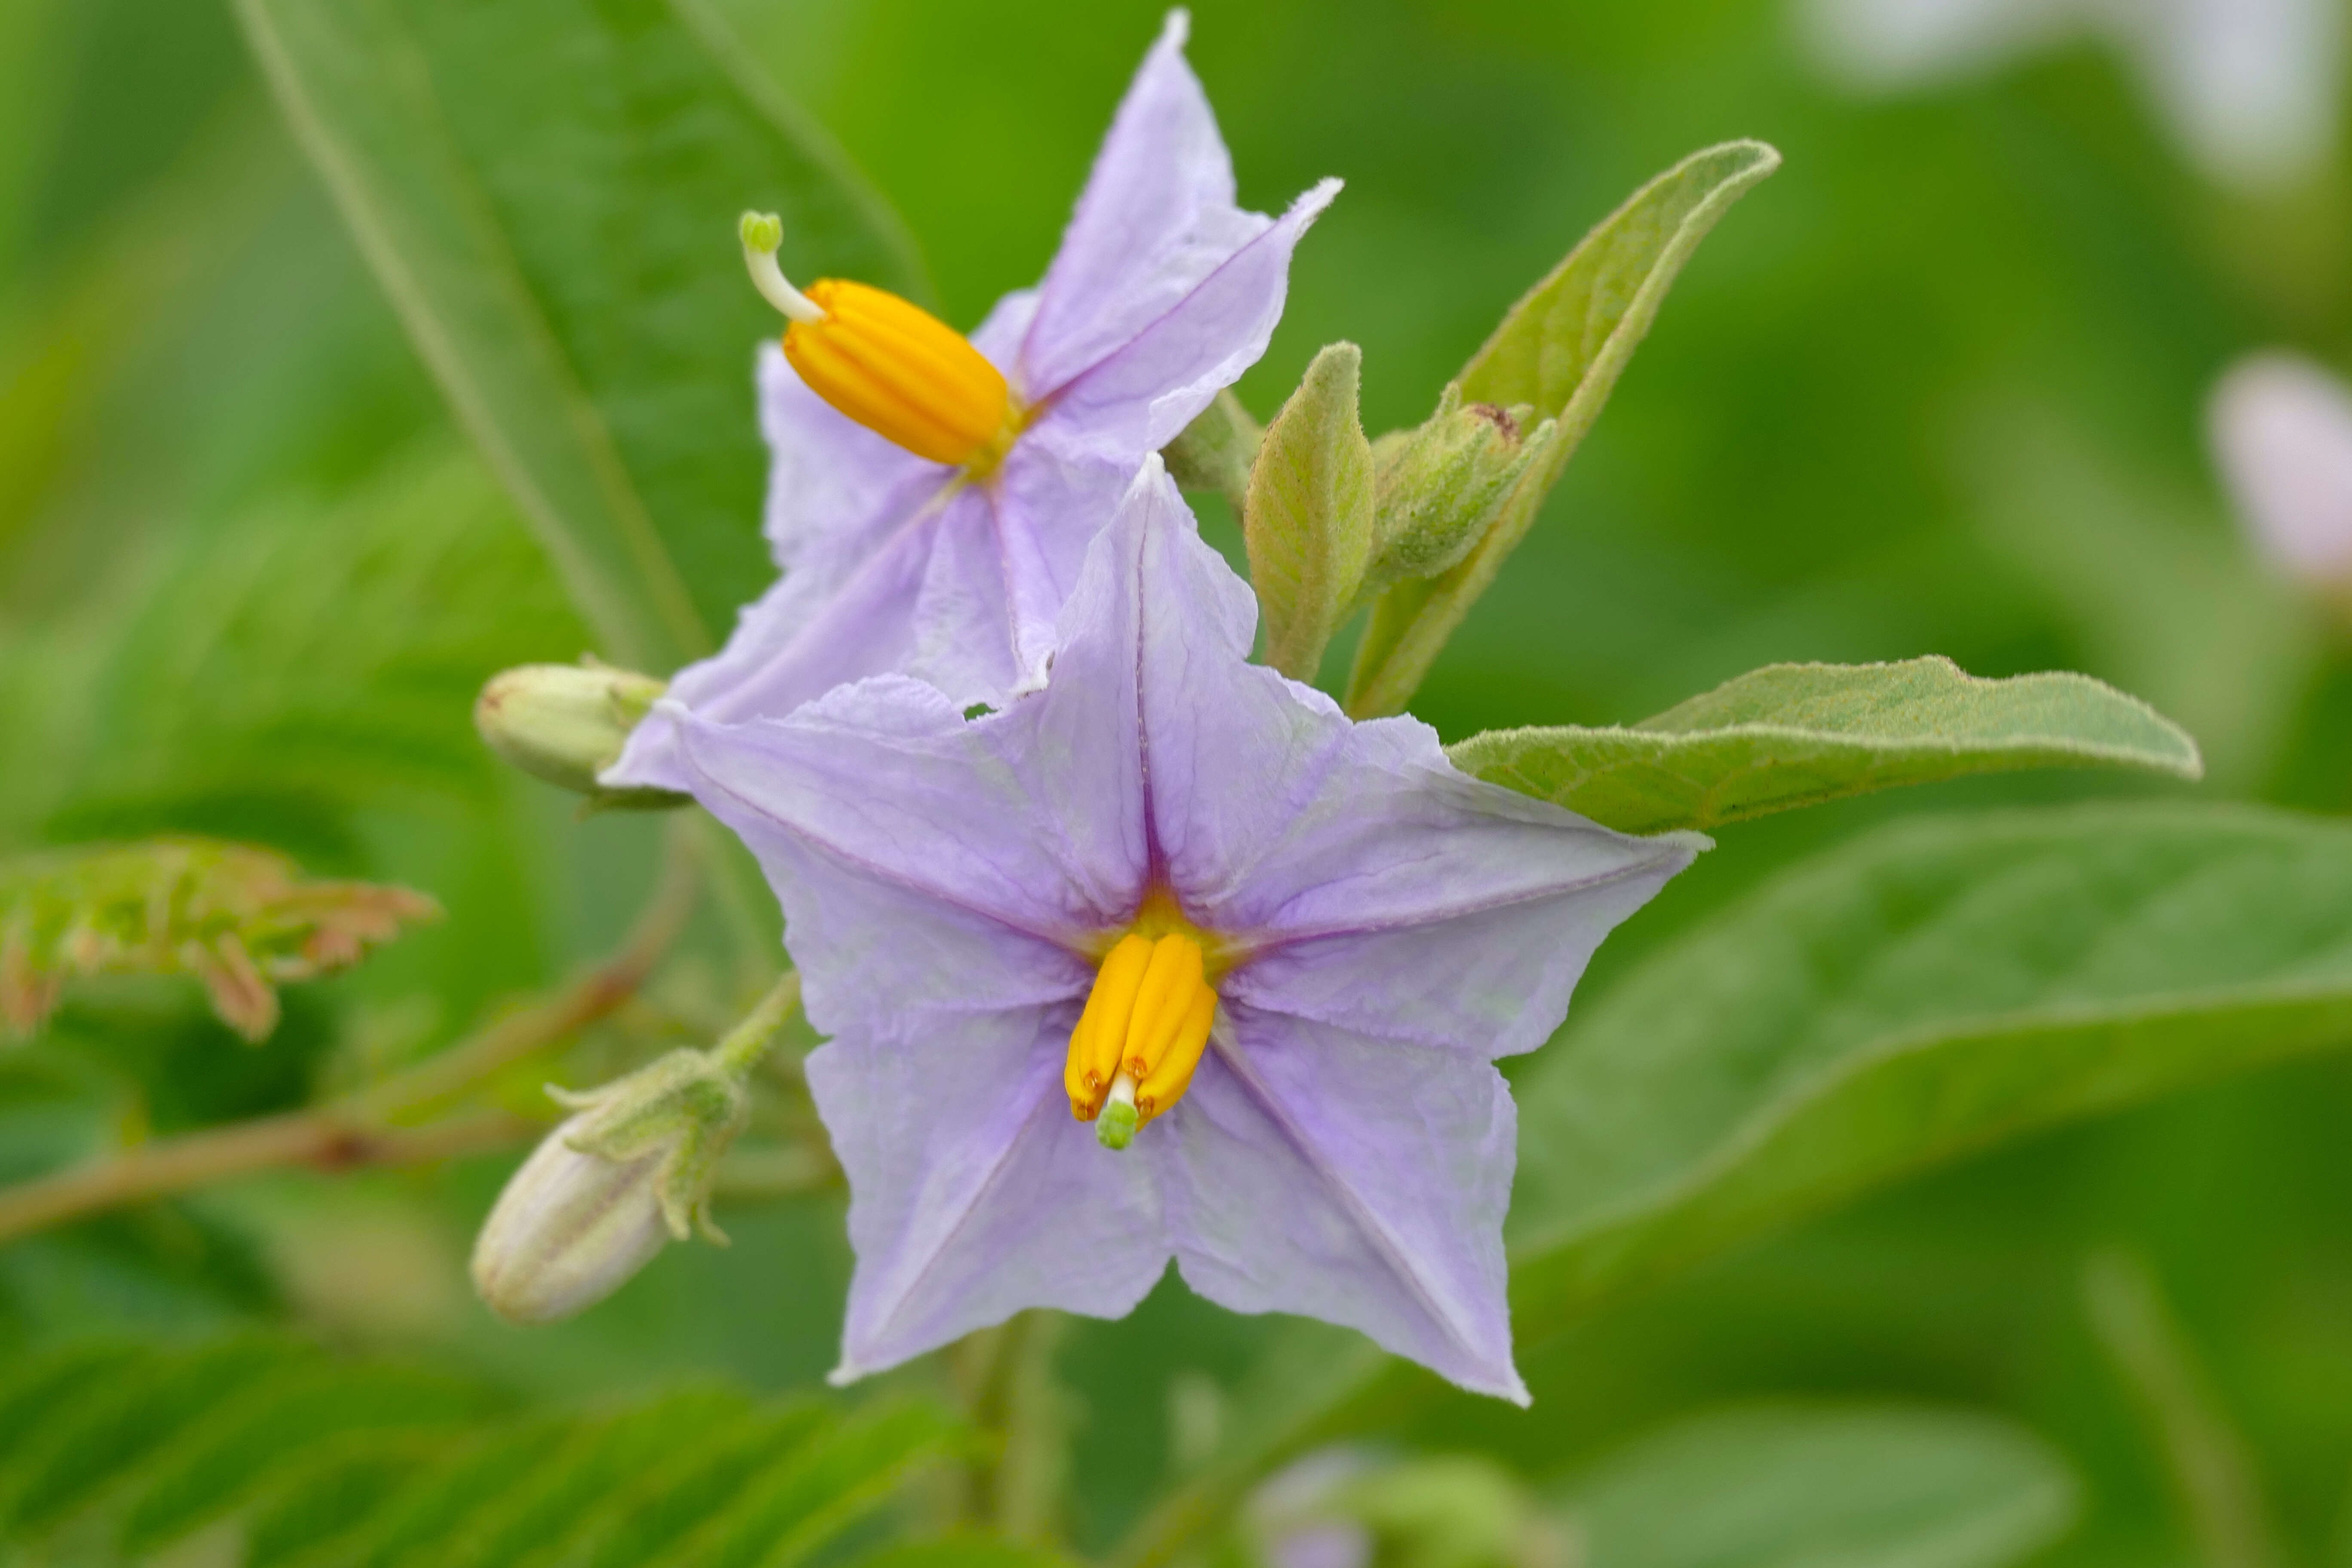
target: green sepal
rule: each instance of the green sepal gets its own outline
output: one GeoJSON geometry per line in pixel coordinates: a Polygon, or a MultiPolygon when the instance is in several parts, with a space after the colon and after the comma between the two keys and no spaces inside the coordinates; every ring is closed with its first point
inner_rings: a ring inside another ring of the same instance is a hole
{"type": "Polygon", "coordinates": [[[719,1163],[750,1118],[750,1100],[740,1078],[698,1049],[678,1049],[626,1076],[592,1090],[575,1092],[550,1087],[549,1095],[566,1109],[583,1113],[583,1120],[565,1138],[572,1150],[625,1164],[659,1153],[662,1160],[656,1175],[656,1194],[670,1233],[682,1241],[698,1229],[707,1239],[724,1246],[727,1239],[709,1215],[709,1199],[719,1163]]]}
{"type": "Polygon", "coordinates": [[[1261,605],[1265,662],[1296,679],[1313,680],[1327,645],[1357,598],[1371,557],[1374,508],[1372,453],[1358,415],[1361,355],[1356,345],[1342,342],[1322,349],[1267,431],[1250,470],[1244,525],[1253,583],[1261,605]]]}

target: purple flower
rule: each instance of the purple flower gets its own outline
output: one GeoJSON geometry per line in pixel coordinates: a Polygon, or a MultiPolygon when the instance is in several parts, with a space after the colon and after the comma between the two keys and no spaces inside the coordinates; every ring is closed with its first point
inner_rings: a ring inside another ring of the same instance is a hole
{"type": "Polygon", "coordinates": [[[1706,846],[1694,835],[1636,840],[1454,770],[1429,728],[1407,717],[1352,724],[1325,695],[1247,662],[1256,610],[1250,591],[1203,542],[1157,458],[1150,458],[1091,547],[1058,626],[1059,651],[1045,689],[969,722],[954,697],[899,674],[864,679],[780,718],[728,725],[679,714],[692,788],[758,854],[784,907],[810,1019],[833,1039],[809,1058],[808,1079],[852,1186],[850,1229],[857,1258],[836,1381],[879,1370],[1033,1305],[1114,1317],[1130,1310],[1174,1258],[1193,1289],[1236,1310],[1300,1312],[1351,1326],[1470,1388],[1525,1401],[1512,1361],[1501,1231],[1515,1161],[1515,1109],[1493,1059],[1538,1047],[1562,1020],[1574,984],[1601,939],[1706,846]],[[1090,1045],[1113,1014],[1103,1063],[1118,1082],[1087,1079],[1090,1045]],[[1118,976],[1139,942],[1151,974],[1118,976]]]}
{"type": "MultiPolygon", "coordinates": [[[[782,300],[805,321],[824,322],[823,300],[884,310],[899,337],[908,327],[932,340],[902,384],[832,389],[836,402],[854,409],[863,400],[900,411],[903,439],[939,450],[966,439],[937,427],[942,405],[955,432],[1005,418],[1003,439],[981,438],[962,464],[937,462],[883,435],[888,415],[858,423],[813,390],[772,342],[759,363],[762,427],[773,455],[765,528],[784,576],[744,614],[723,651],[678,673],[669,689],[678,705],[720,721],[787,712],[845,681],[894,670],[919,677],[961,704],[1000,703],[1043,682],[1055,626],[1095,528],[1109,514],[1144,457],[1165,445],[1262,353],[1284,305],[1290,253],[1336,192],[1338,181],[1318,184],[1276,221],[1236,206],[1232,166],[1202,91],[1181,55],[1188,22],[1174,11],[1123,100],[1061,246],[1040,287],[1002,299],[971,342],[1003,374],[1005,388],[944,329],[888,295],[823,283],[782,300]]],[[[677,789],[688,787],[668,716],[641,723],[605,783],[677,789]]]]}

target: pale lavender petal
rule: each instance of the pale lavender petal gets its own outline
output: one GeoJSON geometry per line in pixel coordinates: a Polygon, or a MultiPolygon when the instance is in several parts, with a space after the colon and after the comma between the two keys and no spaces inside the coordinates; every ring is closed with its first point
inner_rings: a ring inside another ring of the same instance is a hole
{"type": "Polygon", "coordinates": [[[1265,216],[1237,208],[1232,166],[1204,94],[1182,56],[1188,21],[1180,10],[1171,14],[1121,103],[1040,293],[1042,299],[1019,358],[1023,383],[1032,397],[1047,395],[1109,355],[1168,310],[1269,222],[1265,216]]]}
{"type": "MultiPolygon", "coordinates": [[[[916,673],[965,702],[1000,700],[1044,661],[1045,651],[1018,645],[1006,592],[1006,571],[992,544],[978,554],[971,547],[993,531],[989,495],[842,416],[808,389],[772,342],[763,343],[757,361],[761,425],[772,455],[764,527],[783,577],[740,614],[736,629],[719,654],[686,667],[672,679],[669,694],[680,706],[724,721],[783,714],[845,682],[892,670],[916,673]]],[[[603,781],[612,786],[689,790],[672,716],[661,711],[643,721],[603,781]]],[[[1003,295],[971,340],[1002,368],[1007,367],[1036,305],[1034,289],[1003,295]]],[[[1021,626],[1050,626],[1059,596],[1042,613],[1032,606],[1021,626]]]]}
{"type": "Polygon", "coordinates": [[[1039,290],[1034,288],[1015,290],[1002,295],[980,325],[968,337],[974,346],[1016,385],[1020,350],[1039,306],[1039,290]]]}
{"type": "Polygon", "coordinates": [[[1353,725],[1325,695],[1244,660],[1254,630],[1255,601],[1221,558],[1200,541],[1179,499],[1167,493],[1159,508],[1123,515],[1104,546],[1135,562],[1139,697],[1150,765],[1153,858],[1193,920],[1269,951],[1231,977],[1230,994],[1363,1031],[1494,1056],[1532,1049],[1560,1024],[1574,984],[1602,936],[1692,860],[1707,841],[1691,834],[1634,839],[1551,805],[1463,775],[1445,760],[1433,731],[1410,718],[1353,725]]]}
{"type": "Polygon", "coordinates": [[[1146,1128],[1132,1148],[1161,1164],[1169,1224],[1182,1274],[1195,1291],[1236,1310],[1298,1312],[1345,1325],[1471,1389],[1526,1404],[1528,1396],[1513,1365],[1501,1230],[1516,1158],[1516,1112],[1502,1078],[1486,1061],[1382,1041],[1235,1005],[1225,1008],[1220,1039],[1176,1110],[1146,1128]]]}
{"type": "Polygon", "coordinates": [[[1155,1170],[1098,1147],[1091,1126],[1073,1121],[1059,1084],[1063,1049],[1079,1007],[1075,998],[1061,1005],[971,1016],[954,1026],[840,1037],[807,1058],[808,1083],[852,1187],[849,1226],[856,1256],[836,1383],[880,1370],[1036,1305],[1112,1318],[1129,1312],[1164,1272],[1168,1253],[1155,1170]]]}
{"type": "Polygon", "coordinates": [[[1134,752],[1055,731],[1052,721],[1084,715],[1030,706],[974,724],[933,688],[889,675],[844,688],[783,719],[727,726],[684,715],[681,750],[699,801],[742,837],[761,860],[784,909],[792,950],[806,977],[808,1016],[824,1032],[877,1026],[905,1010],[1000,1008],[1085,993],[1092,970],[1074,951],[1138,901],[1143,860],[1133,822],[1118,809],[1139,796],[1134,752]]]}
{"type": "Polygon", "coordinates": [[[1517,844],[1530,858],[1529,879],[1549,869],[1559,881],[1542,894],[1433,921],[1284,942],[1228,976],[1222,994],[1238,1002],[1349,1028],[1367,1036],[1491,1058],[1532,1050],[1549,1039],[1566,1017],[1571,994],[1599,943],[1696,856],[1695,843],[1580,879],[1578,836],[1558,829],[1521,837],[1464,828],[1400,834],[1404,842],[1381,851],[1406,857],[1423,848],[1460,846],[1460,871],[1466,884],[1522,879],[1495,859],[1517,844]]]}
{"type": "Polygon", "coordinates": [[[809,388],[788,363],[777,342],[770,339],[761,344],[756,369],[761,426],[772,456],[762,524],[778,567],[820,574],[829,590],[889,535],[894,526],[949,482],[954,470],[917,456],[836,411],[809,388]]]}
{"type": "MultiPolygon", "coordinates": [[[[980,491],[965,485],[936,493],[933,502],[898,521],[895,531],[839,582],[822,571],[792,571],[740,614],[735,634],[719,654],[686,668],[672,679],[667,700],[636,726],[617,762],[599,777],[607,785],[691,791],[695,784],[679,751],[678,717],[688,711],[721,723],[786,714],[845,683],[907,668],[919,651],[919,605],[940,532],[971,516],[985,521],[988,501],[980,491]]],[[[969,702],[982,697],[955,690],[949,695],[969,702]]]]}
{"type": "Polygon", "coordinates": [[[1284,216],[1204,276],[1191,290],[1102,361],[1059,387],[1038,427],[1059,426],[1068,450],[1084,450],[1109,461],[1130,461],[1171,441],[1213,398],[1261,356],[1284,308],[1291,257],[1301,236],[1340,189],[1338,180],[1326,180],[1300,196],[1284,216]]]}
{"type": "Polygon", "coordinates": [[[2252,355],[2234,365],[2217,384],[2209,411],[2209,431],[2221,471],[2245,525],[2265,554],[2294,576],[2324,587],[2352,582],[2352,390],[2326,368],[2303,356],[2275,351],[2252,355]]]}

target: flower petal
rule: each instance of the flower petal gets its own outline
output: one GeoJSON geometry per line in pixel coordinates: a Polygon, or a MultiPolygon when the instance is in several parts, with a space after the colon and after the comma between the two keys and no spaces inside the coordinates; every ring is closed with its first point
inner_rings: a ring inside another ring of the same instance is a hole
{"type": "Polygon", "coordinates": [[[761,427],[772,456],[762,526],[779,568],[819,574],[835,586],[888,536],[897,523],[950,481],[953,470],[914,454],[841,414],[812,391],[787,363],[776,340],[761,343],[756,368],[761,427]]]}
{"type": "Polygon", "coordinates": [[[1196,1292],[1238,1311],[1295,1311],[1345,1325],[1471,1389],[1527,1404],[1528,1395],[1513,1365],[1501,1228],[1516,1161],[1516,1113],[1502,1078],[1486,1061],[1374,1039],[1237,1005],[1182,1102],[1138,1138],[1163,1165],[1169,1222],[1183,1277],[1196,1292]]]}
{"type": "Polygon", "coordinates": [[[2326,367],[2300,355],[2273,350],[2246,357],[2232,366],[2214,389],[2209,411],[2209,432],[2217,461],[2245,525],[2266,555],[2294,576],[2326,588],[2352,579],[2352,390],[2326,367]]]}
{"type": "Polygon", "coordinates": [[[908,1012],[958,1013],[1029,1005],[1084,994],[1092,970],[1073,950],[1140,896],[1140,849],[1113,812],[1055,812],[1068,792],[1111,800],[1139,791],[1103,749],[1045,736],[1028,713],[971,724],[935,689],[888,675],[847,686],[782,720],[727,725],[684,714],[681,752],[698,798],[754,850],[782,903],[793,955],[806,976],[808,1016],[824,1032],[880,1027],[908,1012]]]}
{"type": "Polygon", "coordinates": [[[1299,238],[1338,193],[1341,182],[1328,178],[1301,195],[1280,219],[1232,254],[1114,352],[1058,388],[1039,427],[1059,426],[1071,450],[1083,449],[1108,460],[1129,460],[1164,446],[1262,355],[1285,306],[1290,260],[1299,238]]]}
{"type": "MultiPolygon", "coordinates": [[[[1433,731],[1410,718],[1352,724],[1325,695],[1246,660],[1255,610],[1246,587],[1202,541],[1164,477],[1137,484],[1154,502],[1123,510],[1098,548],[1130,564],[1118,575],[1138,601],[1117,628],[1129,637],[1150,772],[1153,860],[1194,920],[1264,950],[1229,981],[1232,995],[1370,1033],[1496,1056],[1534,1048],[1559,1025],[1576,980],[1601,939],[1706,846],[1696,834],[1634,839],[1551,805],[1463,775],[1446,761],[1433,731]]],[[[1063,667],[1104,628],[1073,629],[1063,667]]]]}
{"type": "Polygon", "coordinates": [[[853,1190],[848,1222],[856,1257],[836,1384],[877,1372],[1034,1305],[1115,1318],[1131,1310],[1164,1271],[1168,1252],[1155,1169],[1098,1147],[1091,1127],[1073,1121],[1060,1089],[1061,1049],[1078,1011],[1075,1004],[972,1016],[951,1030],[842,1037],[809,1056],[808,1082],[853,1190]]]}
{"type": "MultiPolygon", "coordinates": [[[[987,499],[968,485],[937,492],[931,501],[896,520],[894,531],[842,578],[824,569],[792,570],[740,616],[736,631],[719,654],[685,668],[672,679],[666,700],[635,726],[619,759],[599,777],[605,785],[692,791],[695,778],[680,752],[679,718],[688,712],[721,724],[785,714],[845,683],[908,666],[921,647],[918,618],[924,585],[932,570],[935,546],[943,531],[952,536],[969,517],[986,521],[987,499]]],[[[1000,655],[1000,668],[1010,669],[1009,652],[1000,655]]],[[[949,695],[966,701],[977,699],[956,690],[949,695]]]]}
{"type": "Polygon", "coordinates": [[[1267,217],[1238,208],[1231,163],[1202,89],[1182,57],[1188,20],[1182,11],[1173,11],[1125,95],[1041,289],[1039,306],[1019,356],[1022,384],[1032,398],[1045,397],[1107,357],[1166,312],[1243,245],[1268,227],[1267,217]]]}
{"type": "MultiPolygon", "coordinates": [[[[742,613],[726,647],[674,676],[668,695],[682,706],[722,721],[783,714],[845,682],[888,671],[912,671],[965,702],[1000,700],[1045,655],[1032,647],[1018,664],[1003,565],[994,554],[951,549],[934,560],[939,539],[960,542],[988,523],[989,498],[945,467],[917,457],[831,408],[800,380],[774,342],[766,342],[757,360],[761,426],[772,456],[763,526],[783,577],[742,613]]],[[[641,723],[602,781],[610,786],[690,789],[671,715],[658,711],[641,723]]],[[[1007,364],[1036,307],[1034,289],[1004,295],[972,337],[1000,368],[1007,364]]]]}

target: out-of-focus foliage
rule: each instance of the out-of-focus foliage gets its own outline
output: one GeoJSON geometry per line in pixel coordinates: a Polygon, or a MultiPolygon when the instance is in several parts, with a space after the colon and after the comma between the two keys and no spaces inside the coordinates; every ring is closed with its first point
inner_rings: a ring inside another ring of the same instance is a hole
{"type": "Polygon", "coordinates": [[[1787,1563],[1835,1563],[1843,1568],[1990,1568],[2026,1560],[2064,1532],[2078,1510],[2076,1485],[2063,1460],[2030,1434],[1980,1416],[1930,1409],[1759,1406],[1712,1412],[1644,1436],[1563,1487],[1560,1499],[1591,1568],[1777,1568],[1787,1563]]]}
{"type": "Polygon", "coordinates": [[[281,1014],[274,985],[346,969],[409,923],[439,914],[433,900],[410,889],[356,882],[306,880],[289,858],[251,847],[179,837],[132,845],[52,852],[0,861],[0,1024],[27,1035],[47,1018],[69,978],[110,973],[191,974],[201,981],[220,1019],[251,1040],[265,1038],[281,1014]]]}
{"type": "Polygon", "coordinates": [[[526,1563],[584,1562],[604,1568],[777,1568],[808,1560],[892,1499],[909,1476],[966,1441],[948,1417],[922,1405],[884,1405],[847,1417],[820,1404],[761,1402],[720,1389],[684,1391],[616,1408],[534,1413],[479,1382],[398,1364],[340,1361],[298,1342],[246,1337],[176,1351],[104,1342],[82,1343],[13,1366],[0,1390],[0,1541],[47,1562],[143,1561],[177,1544],[208,1542],[208,1561],[256,1568],[433,1564],[435,1568],[504,1568],[526,1563]]]}
{"type": "Polygon", "coordinates": [[[1944,658],[1931,658],[1883,667],[1779,666],[1750,672],[1628,728],[1538,727],[1485,732],[1449,748],[1450,760],[1468,773],[1563,805],[1628,833],[1706,827],[1881,789],[2029,767],[2112,765],[2196,779],[2203,769],[2194,740],[2141,703],[2086,677],[2050,672],[1992,681],[1973,679],[1944,658]]]}
{"type": "Polygon", "coordinates": [[[729,251],[733,215],[750,203],[783,216],[785,267],[803,279],[838,273],[921,293],[920,270],[894,219],[845,168],[829,141],[775,92],[698,0],[533,0],[488,7],[466,3],[326,5],[317,0],[240,0],[237,12],[283,105],[456,412],[497,468],[552,556],[609,658],[659,672],[705,651],[769,575],[754,532],[760,458],[746,409],[751,345],[773,323],[734,268],[709,265],[729,251]]]}

